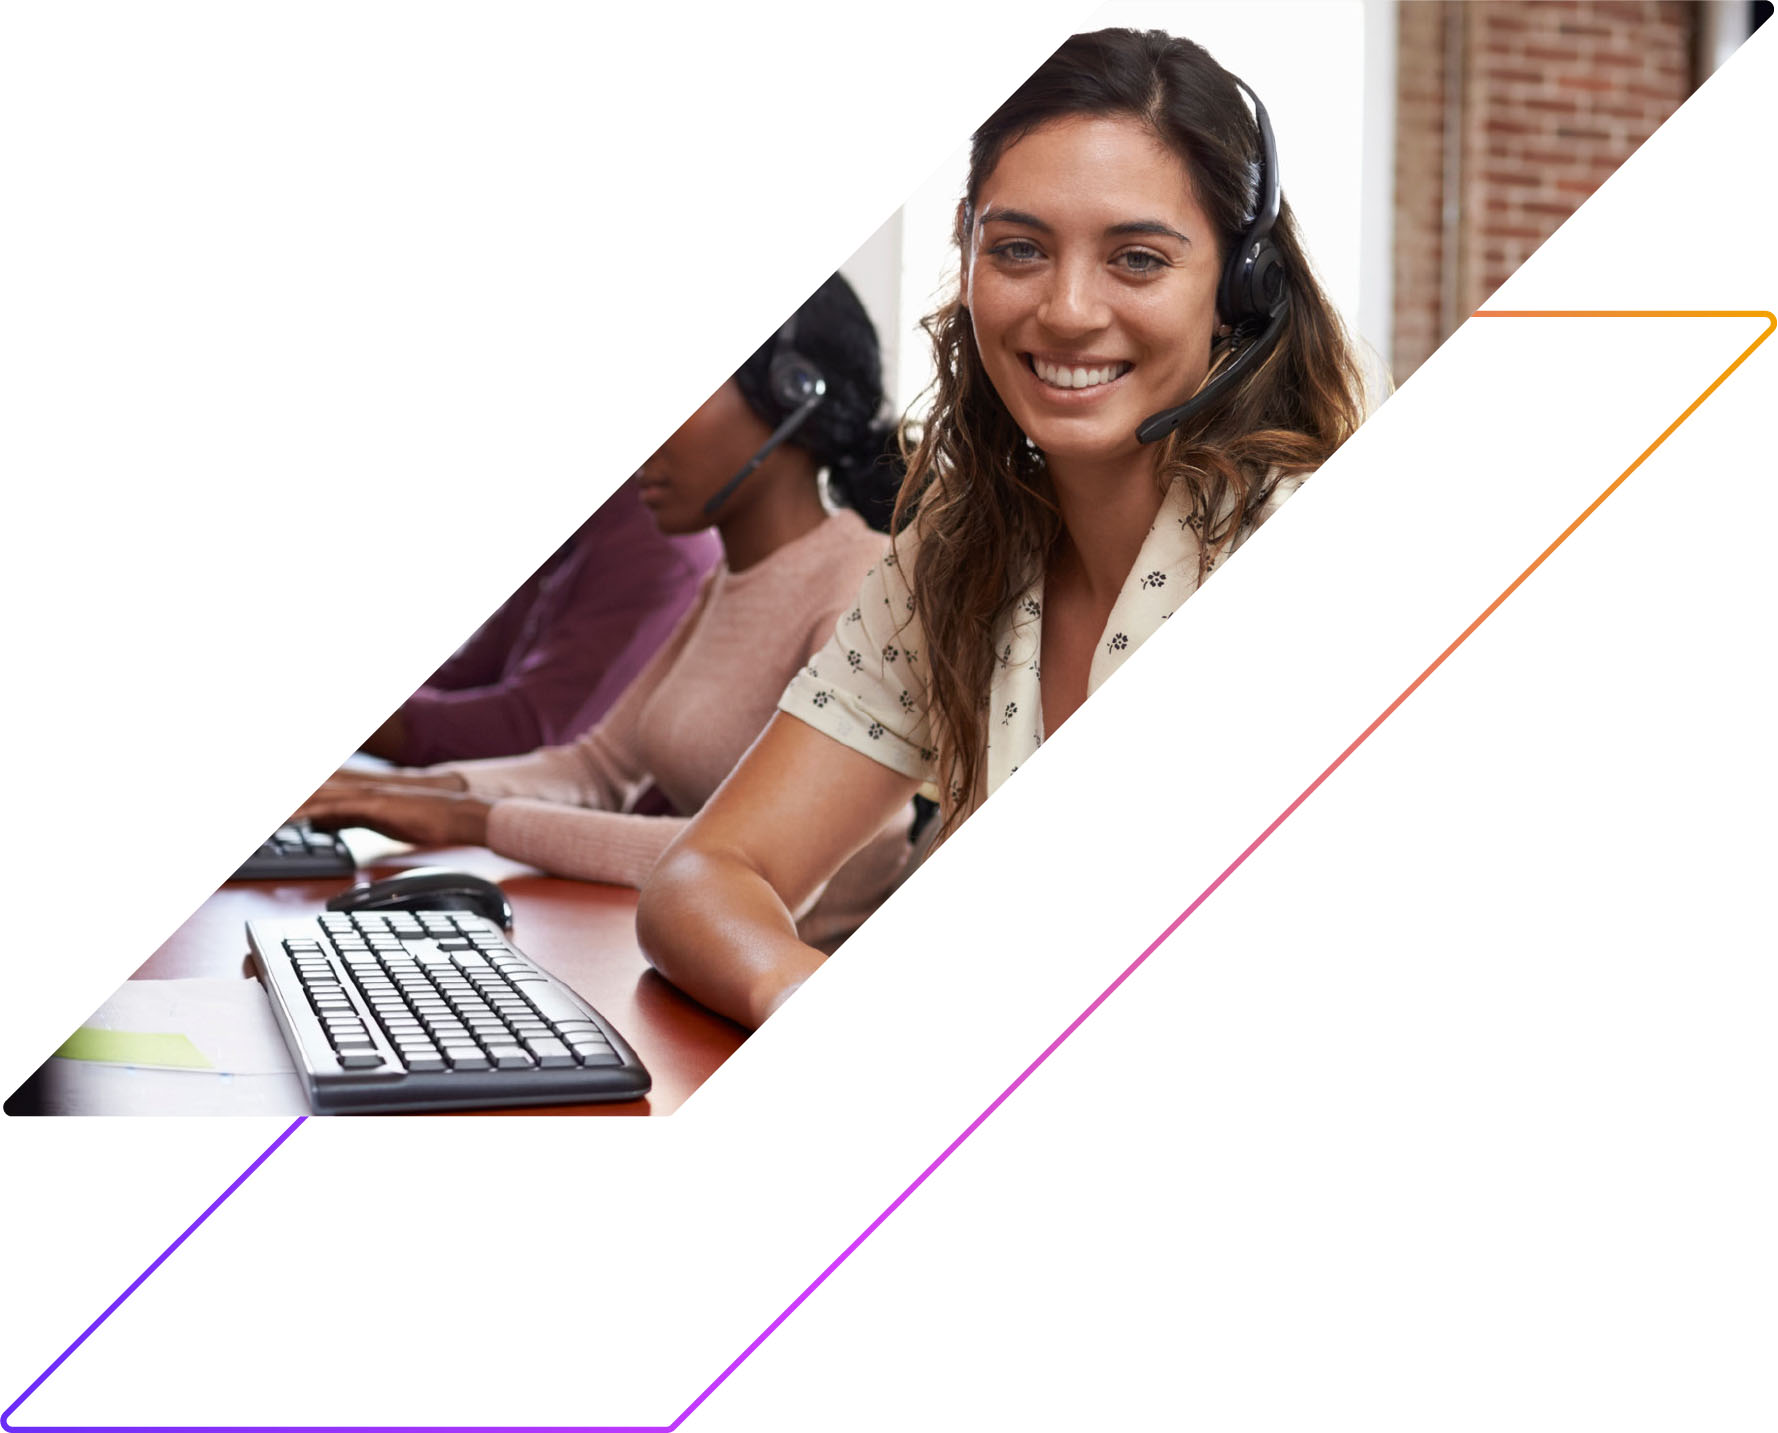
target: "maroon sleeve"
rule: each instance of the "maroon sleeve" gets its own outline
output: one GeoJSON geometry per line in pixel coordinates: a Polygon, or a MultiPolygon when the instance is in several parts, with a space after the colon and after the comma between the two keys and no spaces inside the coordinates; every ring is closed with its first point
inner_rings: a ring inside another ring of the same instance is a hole
{"type": "MultiPolygon", "coordinates": [[[[592,726],[638,673],[692,605],[703,578],[719,556],[721,546],[711,532],[673,540],[662,536],[638,501],[632,484],[625,484],[577,535],[573,553],[545,575],[493,680],[449,691],[431,682],[402,706],[407,741],[396,758],[403,766],[511,755],[565,742],[592,726]]],[[[486,627],[469,644],[480,649],[486,627]]]]}
{"type": "Polygon", "coordinates": [[[520,640],[548,575],[572,556],[572,548],[585,530],[584,526],[579,534],[555,554],[491,615],[471,637],[429,677],[421,690],[452,691],[497,685],[503,678],[508,656],[520,640]]]}

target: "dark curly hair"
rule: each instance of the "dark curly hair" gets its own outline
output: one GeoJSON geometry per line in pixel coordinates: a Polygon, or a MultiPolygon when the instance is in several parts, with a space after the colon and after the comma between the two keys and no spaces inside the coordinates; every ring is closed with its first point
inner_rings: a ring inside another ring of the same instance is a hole
{"type": "MultiPolygon", "coordinates": [[[[809,453],[828,473],[828,488],[834,500],[856,510],[871,527],[887,533],[902,472],[894,425],[881,420],[884,401],[879,337],[867,312],[850,284],[837,273],[825,281],[796,311],[794,349],[818,367],[826,383],[826,396],[789,441],[809,453]]],[[[768,372],[780,340],[776,332],[734,373],[734,380],[750,408],[774,429],[788,414],[772,393],[768,372]]]]}

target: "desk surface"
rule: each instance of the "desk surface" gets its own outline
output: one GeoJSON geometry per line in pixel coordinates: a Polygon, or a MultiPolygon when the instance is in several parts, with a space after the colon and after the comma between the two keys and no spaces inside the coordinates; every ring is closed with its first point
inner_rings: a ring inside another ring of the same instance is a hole
{"type": "MultiPolygon", "coordinates": [[[[622,1103],[541,1107],[490,1112],[520,1114],[667,1114],[683,1102],[745,1038],[744,1030],[688,999],[646,965],[635,939],[634,921],[637,893],[632,889],[551,878],[481,849],[467,848],[393,856],[370,865],[361,875],[374,879],[420,865],[470,871],[499,881],[514,907],[513,943],[526,955],[564,981],[606,1017],[631,1044],[652,1076],[653,1087],[647,1099],[622,1103]]],[[[344,883],[339,877],[319,880],[235,882],[220,888],[136,973],[136,978],[219,978],[247,974],[245,924],[250,919],[293,918],[317,914],[344,883]]]]}

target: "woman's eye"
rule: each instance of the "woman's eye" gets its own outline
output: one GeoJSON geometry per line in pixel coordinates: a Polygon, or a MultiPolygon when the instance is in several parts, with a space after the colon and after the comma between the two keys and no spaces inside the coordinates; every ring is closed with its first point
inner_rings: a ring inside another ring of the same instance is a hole
{"type": "Polygon", "coordinates": [[[1170,266],[1168,260],[1163,256],[1152,251],[1132,250],[1119,255],[1117,261],[1130,272],[1142,275],[1154,273],[1170,266]]]}
{"type": "Polygon", "coordinates": [[[994,246],[990,252],[993,256],[1015,262],[1030,262],[1040,257],[1040,252],[1036,244],[1026,239],[1011,239],[994,246]]]}

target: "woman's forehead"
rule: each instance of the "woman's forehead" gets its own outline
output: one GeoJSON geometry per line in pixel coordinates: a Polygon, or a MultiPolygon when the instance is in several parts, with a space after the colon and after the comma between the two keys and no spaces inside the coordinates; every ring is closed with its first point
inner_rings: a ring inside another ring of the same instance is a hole
{"type": "Polygon", "coordinates": [[[1045,122],[1009,144],[979,188],[976,210],[986,222],[996,210],[1016,210],[1056,226],[1081,224],[1108,227],[1135,219],[1156,219],[1186,230],[1209,224],[1193,193],[1191,175],[1183,160],[1144,122],[1132,116],[1073,115],[1045,122]]]}

